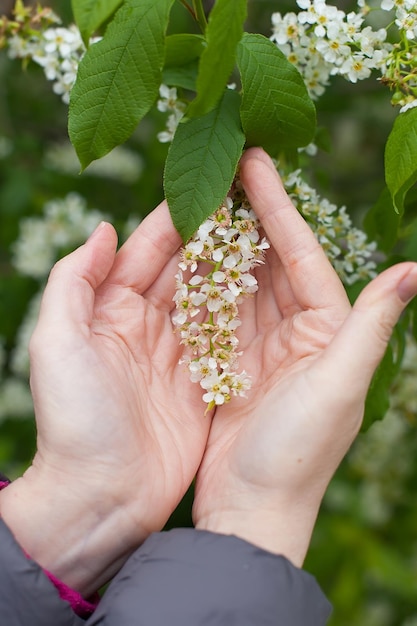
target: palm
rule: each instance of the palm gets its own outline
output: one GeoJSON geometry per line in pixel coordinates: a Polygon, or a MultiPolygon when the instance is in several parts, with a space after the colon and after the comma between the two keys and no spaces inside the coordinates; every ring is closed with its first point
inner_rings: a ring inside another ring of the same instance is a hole
{"type": "MultiPolygon", "coordinates": [[[[100,358],[103,363],[111,363],[109,382],[113,391],[115,407],[122,414],[126,414],[130,429],[123,429],[124,436],[134,432],[134,448],[132,452],[132,465],[136,463],[138,471],[143,472],[144,456],[149,466],[149,473],[163,477],[162,482],[168,494],[158,494],[161,500],[178,500],[187,488],[199,464],[208,434],[209,420],[203,418],[204,407],[201,398],[201,392],[189,380],[186,370],[178,365],[182,352],[178,337],[174,334],[170,317],[174,282],[171,278],[172,286],[171,290],[165,288],[159,293],[154,291],[151,303],[147,297],[120,286],[111,297],[112,305],[109,311],[105,304],[109,291],[116,288],[104,285],[99,293],[96,317],[97,330],[100,334],[100,358]],[[107,330],[106,336],[101,335],[103,325],[107,330]],[[112,383],[117,378],[117,384],[112,383]]],[[[121,453],[127,454],[124,445],[121,453]]]]}
{"type": "MultiPolygon", "coordinates": [[[[252,386],[246,399],[232,398],[231,402],[217,409],[211,429],[206,452],[198,474],[194,514],[196,520],[210,514],[227,496],[231,501],[243,488],[277,486],[279,476],[290,485],[292,466],[291,457],[305,460],[308,453],[307,443],[313,437],[323,436],[323,443],[315,448],[321,450],[325,442],[326,428],[318,429],[316,423],[333,410],[337,394],[328,388],[328,381],[323,379],[322,356],[349,312],[350,308],[344,289],[308,227],[293,208],[284,202],[279,211],[260,216],[274,249],[268,250],[266,264],[257,270],[259,291],[241,307],[240,348],[243,352],[239,365],[251,375],[252,386]],[[305,433],[305,440],[299,435],[305,433]]],[[[261,173],[247,170],[246,175],[247,192],[250,193],[255,180],[258,189],[262,189],[261,173]]],[[[295,463],[294,476],[296,481],[298,469],[295,463]]],[[[255,198],[259,205],[263,198],[255,198]]]]}

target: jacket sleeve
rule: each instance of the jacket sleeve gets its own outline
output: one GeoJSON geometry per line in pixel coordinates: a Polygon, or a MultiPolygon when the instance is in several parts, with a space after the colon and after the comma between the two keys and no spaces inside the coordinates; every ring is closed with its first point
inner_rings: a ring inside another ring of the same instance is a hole
{"type": "Polygon", "coordinates": [[[36,563],[25,556],[22,550],[15,540],[11,532],[0,518],[0,626],[85,626],[86,622],[74,613],[69,603],[61,599],[55,587],[36,563]]]}
{"type": "Polygon", "coordinates": [[[154,534],[135,552],[112,582],[92,617],[87,622],[88,626],[204,626],[324,626],[331,611],[330,605],[312,576],[294,566],[285,558],[265,551],[236,537],[222,535],[191,529],[177,529],[169,532],[154,534]]]}

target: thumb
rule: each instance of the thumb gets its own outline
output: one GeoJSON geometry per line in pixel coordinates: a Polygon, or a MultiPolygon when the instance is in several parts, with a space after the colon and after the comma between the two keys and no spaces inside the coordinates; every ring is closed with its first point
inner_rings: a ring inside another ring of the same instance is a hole
{"type": "Polygon", "coordinates": [[[42,299],[38,327],[42,327],[50,333],[55,327],[60,334],[67,329],[79,329],[81,324],[89,326],[92,316],[96,289],[106,278],[113,264],[115,256],[117,243],[117,235],[111,224],[105,222],[101,222],[86,243],[56,263],[51,272],[42,299]]]}
{"type": "Polygon", "coordinates": [[[343,387],[351,389],[352,396],[356,397],[361,394],[365,397],[373,375],[384,354],[394,327],[407,304],[417,293],[417,263],[406,262],[396,265],[386,270],[370,283],[364,289],[357,299],[350,313],[323,355],[324,367],[330,371],[337,371],[339,381],[343,381],[343,387]]]}

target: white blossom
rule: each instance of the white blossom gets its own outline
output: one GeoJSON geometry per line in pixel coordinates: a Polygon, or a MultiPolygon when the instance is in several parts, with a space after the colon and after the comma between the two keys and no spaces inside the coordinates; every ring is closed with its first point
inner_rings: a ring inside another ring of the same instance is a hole
{"type": "Polygon", "coordinates": [[[415,98],[408,102],[403,106],[401,107],[400,112],[400,113],[404,113],[404,112],[417,106],[417,98],[415,98]]]}
{"type": "Polygon", "coordinates": [[[338,207],[327,199],[322,197],[310,186],[303,180],[300,169],[286,175],[282,175],[284,185],[292,201],[310,225],[318,240],[341,279],[347,284],[352,284],[361,279],[368,280],[376,276],[376,264],[372,257],[377,247],[375,242],[368,242],[366,234],[358,228],[354,227],[345,207],[338,207]]]}
{"type": "Polygon", "coordinates": [[[6,354],[5,345],[5,341],[0,335],[0,379],[1,381],[2,377],[3,372],[2,371],[6,361],[6,354]]]}
{"type": "Polygon", "coordinates": [[[12,248],[13,254],[12,261],[15,268],[23,274],[39,279],[45,278],[49,272],[58,255],[59,250],[80,244],[91,234],[99,222],[105,219],[105,215],[96,210],[88,209],[85,199],[76,193],[70,193],[63,199],[52,200],[45,204],[43,217],[29,217],[21,220],[19,237],[14,243],[12,248]]]}
{"type": "Polygon", "coordinates": [[[28,382],[14,377],[5,379],[0,385],[0,422],[6,419],[27,417],[33,415],[33,406],[32,397],[30,393],[28,382]]]}
{"type": "Polygon", "coordinates": [[[375,32],[370,26],[364,26],[364,14],[351,11],[347,14],[335,6],[327,4],[324,0],[296,0],[301,10],[298,14],[288,13],[283,16],[276,12],[271,17],[273,34],[271,38],[301,73],[311,97],[315,100],[323,94],[332,76],[339,75],[352,82],[368,78],[373,70],[381,69],[392,47],[385,42],[386,34],[385,28],[375,32]]]}
{"type": "MultiPolygon", "coordinates": [[[[66,28],[61,26],[51,27],[42,32],[32,35],[29,39],[25,39],[18,34],[8,39],[8,54],[10,58],[31,59],[43,68],[47,80],[53,81],[53,91],[62,98],[64,102],[68,105],[70,92],[76,79],[79,63],[85,52],[85,47],[78,28],[74,24],[66,28]]],[[[95,43],[98,39],[93,39],[90,43],[95,43]]]]}
{"type": "Polygon", "coordinates": [[[166,130],[158,133],[157,138],[162,143],[168,143],[172,140],[178,125],[185,112],[186,106],[185,102],[181,101],[178,97],[176,88],[171,88],[164,84],[161,84],[159,90],[160,98],[157,102],[157,109],[162,112],[169,112],[170,114],[166,121],[166,130]]]}
{"type": "Polygon", "coordinates": [[[2,136],[0,136],[0,159],[6,158],[7,157],[12,153],[13,149],[13,144],[11,140],[6,137],[2,136]]]}
{"type": "Polygon", "coordinates": [[[28,381],[29,373],[29,351],[28,353],[29,342],[36,325],[38,318],[43,288],[30,300],[24,318],[18,330],[16,337],[16,343],[11,355],[10,368],[14,375],[28,381]]]}
{"type": "Polygon", "coordinates": [[[260,240],[258,220],[243,194],[239,181],[235,181],[233,191],[239,199],[233,200],[233,194],[227,197],[221,207],[201,225],[195,234],[180,252],[179,269],[176,275],[176,291],[174,298],[176,310],[171,319],[180,333],[180,340],[189,353],[180,361],[189,369],[191,381],[199,383],[205,392],[202,397],[208,409],[229,402],[232,396],[244,396],[250,385],[250,379],[246,372],[238,372],[238,340],[236,332],[241,323],[238,314],[238,305],[244,297],[255,292],[258,287],[257,281],[251,270],[263,261],[264,253],[270,247],[265,238],[260,240]],[[203,321],[199,323],[194,320],[198,315],[203,321]]]}
{"type": "MultiPolygon", "coordinates": [[[[133,184],[139,179],[143,171],[144,166],[142,156],[124,146],[117,146],[109,153],[100,159],[93,161],[86,169],[83,173],[83,176],[93,176],[97,177],[117,180],[127,184],[133,184]]],[[[46,150],[44,158],[44,162],[47,167],[56,171],[75,176],[79,175],[80,165],[73,146],[68,142],[61,143],[49,146],[46,150]]]]}

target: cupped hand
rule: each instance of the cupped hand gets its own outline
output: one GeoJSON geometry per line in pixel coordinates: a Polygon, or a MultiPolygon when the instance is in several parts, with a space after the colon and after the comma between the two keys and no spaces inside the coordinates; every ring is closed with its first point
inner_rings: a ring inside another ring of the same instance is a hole
{"type": "MultiPolygon", "coordinates": [[[[52,271],[43,297],[39,321],[31,341],[31,382],[38,432],[37,451],[31,467],[22,479],[12,485],[23,506],[20,521],[10,520],[18,538],[31,555],[75,587],[90,590],[93,577],[95,586],[110,576],[120,563],[150,532],[161,529],[195,476],[205,447],[210,424],[199,388],[190,382],[186,369],[177,365],[182,353],[178,337],[173,331],[170,316],[172,310],[178,247],[182,241],[172,225],[166,203],[162,203],[140,226],[116,254],[117,237],[112,225],[103,223],[84,245],[58,263],[52,271]],[[69,529],[66,544],[85,532],[84,543],[97,553],[95,570],[81,575],[79,567],[68,568],[56,560],[62,547],[59,540],[53,555],[44,553],[48,534],[42,529],[44,540],[34,536],[37,516],[42,515],[49,505],[50,521],[69,529]],[[23,520],[25,499],[22,495],[25,486],[30,495],[40,494],[31,521],[32,529],[27,529],[23,520]],[[98,556],[101,548],[104,560],[113,562],[106,567],[98,556]]],[[[10,500],[13,491],[9,487],[6,491],[10,500]]],[[[9,521],[12,514],[4,512],[9,521]]]]}
{"type": "Polygon", "coordinates": [[[248,197],[271,242],[265,264],[256,271],[260,290],[241,306],[240,348],[244,351],[239,363],[252,376],[252,386],[245,399],[234,398],[227,404],[217,408],[212,424],[206,451],[197,478],[193,517],[197,527],[239,535],[269,550],[283,553],[298,565],[302,564],[323,494],[333,474],[355,437],[361,424],[367,390],[376,366],[382,357],[394,325],[408,300],[417,293],[417,264],[406,263],[390,268],[368,285],[351,310],[344,288],[309,227],[291,203],[269,157],[259,149],[250,149],[241,161],[241,178],[248,197]]]}

